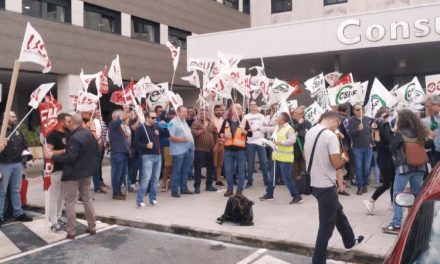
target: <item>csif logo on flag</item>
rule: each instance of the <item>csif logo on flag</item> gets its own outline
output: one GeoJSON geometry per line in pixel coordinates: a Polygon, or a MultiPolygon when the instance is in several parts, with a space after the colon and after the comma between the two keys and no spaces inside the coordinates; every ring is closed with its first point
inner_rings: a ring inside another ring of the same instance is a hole
{"type": "Polygon", "coordinates": [[[354,90],[353,89],[353,85],[349,84],[342,87],[338,92],[336,96],[336,104],[339,105],[347,102],[351,97],[356,95],[358,91],[354,90]]]}
{"type": "Polygon", "coordinates": [[[422,93],[416,89],[416,84],[414,82],[410,82],[412,83],[408,84],[407,88],[406,88],[404,97],[406,101],[410,102],[412,98],[421,97],[425,96],[422,93]]]}
{"type": "Polygon", "coordinates": [[[273,87],[273,92],[276,93],[284,93],[288,91],[289,90],[289,86],[287,84],[283,83],[275,87],[273,87]]]}
{"type": "Polygon", "coordinates": [[[307,121],[308,120],[312,119],[315,114],[316,116],[316,111],[318,110],[314,107],[310,107],[306,109],[304,113],[304,117],[307,121]]]}
{"type": "Polygon", "coordinates": [[[373,109],[379,108],[383,106],[387,106],[386,103],[379,95],[375,94],[371,96],[371,104],[373,109]]]}

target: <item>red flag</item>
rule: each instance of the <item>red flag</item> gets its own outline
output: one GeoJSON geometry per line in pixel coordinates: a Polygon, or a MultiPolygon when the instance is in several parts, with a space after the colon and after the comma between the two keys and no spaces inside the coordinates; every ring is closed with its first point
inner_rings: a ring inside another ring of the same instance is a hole
{"type": "Polygon", "coordinates": [[[106,65],[100,77],[100,88],[99,93],[102,94],[107,94],[109,93],[108,82],[108,70],[106,65]]]}
{"type": "Polygon", "coordinates": [[[291,80],[289,84],[293,87],[294,87],[294,91],[292,92],[290,96],[293,96],[301,94],[302,90],[301,92],[301,87],[299,82],[295,80],[291,80]]]}
{"type": "Polygon", "coordinates": [[[50,96],[46,96],[45,98],[45,102],[40,103],[39,106],[39,111],[41,126],[41,130],[43,134],[44,137],[47,137],[48,133],[56,127],[58,123],[57,117],[59,112],[62,108],[62,105],[55,100],[52,95],[50,96]]]}
{"type": "Polygon", "coordinates": [[[43,187],[46,192],[49,188],[51,184],[51,173],[53,170],[53,165],[51,160],[50,159],[46,159],[44,160],[45,166],[43,180],[43,187]]]}
{"type": "Polygon", "coordinates": [[[329,87],[335,87],[339,85],[343,85],[355,82],[353,80],[353,78],[352,73],[350,73],[342,77],[331,86],[329,87]]]}
{"type": "Polygon", "coordinates": [[[120,90],[113,92],[111,96],[110,101],[111,102],[118,105],[129,104],[133,104],[133,99],[131,95],[133,94],[134,84],[133,79],[127,86],[124,90],[120,90]],[[131,94],[130,92],[131,90],[131,94]]]}

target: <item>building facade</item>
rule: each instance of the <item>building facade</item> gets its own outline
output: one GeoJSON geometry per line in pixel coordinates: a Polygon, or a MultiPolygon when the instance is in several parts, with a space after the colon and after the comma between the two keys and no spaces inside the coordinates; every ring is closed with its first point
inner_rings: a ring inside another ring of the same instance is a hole
{"type": "Polygon", "coordinates": [[[260,58],[264,59],[267,76],[274,78],[303,81],[321,72],[328,73],[336,70],[345,73],[352,73],[357,81],[370,80],[370,85],[374,77],[378,77],[389,89],[396,84],[403,84],[417,76],[424,87],[424,75],[440,73],[437,60],[440,56],[440,51],[437,47],[440,42],[440,1],[436,0],[250,0],[251,28],[190,36],[188,42],[188,57],[215,57],[218,48],[227,53],[240,54],[244,57],[243,66],[260,65],[260,58]]]}
{"type": "MultiPolygon", "coordinates": [[[[192,35],[250,27],[249,2],[245,0],[226,0],[222,1],[204,0],[187,0],[183,1],[165,0],[6,0],[0,0],[0,81],[2,88],[2,101],[0,108],[4,110],[14,61],[18,58],[27,22],[29,21],[43,37],[48,54],[53,66],[51,73],[42,75],[40,67],[31,63],[22,63],[18,79],[17,89],[13,107],[21,116],[28,111],[27,103],[31,92],[40,84],[48,82],[55,82],[57,87],[52,89],[67,111],[72,106],[69,97],[80,86],[79,75],[82,68],[86,74],[102,71],[105,65],[110,66],[111,61],[119,54],[123,78],[126,83],[133,78],[134,82],[147,74],[154,83],[171,82],[173,70],[169,49],[164,45],[168,40],[182,49],[176,74],[174,91],[178,92],[188,104],[194,104],[198,91],[180,79],[187,74],[186,69],[186,38],[192,35]]],[[[104,98],[101,103],[109,111],[115,107],[105,103],[109,100],[104,98]]],[[[112,86],[111,91],[117,88],[112,86]]]]}

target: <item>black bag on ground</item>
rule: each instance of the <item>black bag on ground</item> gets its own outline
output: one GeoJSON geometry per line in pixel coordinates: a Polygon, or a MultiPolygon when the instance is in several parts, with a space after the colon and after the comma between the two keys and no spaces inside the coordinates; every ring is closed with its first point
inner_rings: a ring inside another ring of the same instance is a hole
{"type": "Polygon", "coordinates": [[[242,195],[240,193],[239,195],[235,195],[229,198],[227,202],[225,210],[222,216],[217,219],[217,224],[222,224],[226,221],[236,223],[242,226],[250,226],[254,225],[253,220],[253,212],[252,207],[255,203],[242,195]]]}
{"type": "Polygon", "coordinates": [[[319,132],[314,142],[308,166],[306,171],[300,174],[295,180],[295,182],[298,192],[302,194],[309,195],[312,193],[311,182],[311,177],[310,173],[312,166],[314,155],[315,150],[318,139],[322,133],[322,132],[326,130],[326,128],[319,132]]]}

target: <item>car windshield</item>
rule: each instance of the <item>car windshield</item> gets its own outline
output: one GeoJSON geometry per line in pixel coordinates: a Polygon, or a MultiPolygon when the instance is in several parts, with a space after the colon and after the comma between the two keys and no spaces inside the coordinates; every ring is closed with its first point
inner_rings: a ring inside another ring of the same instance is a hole
{"type": "Polygon", "coordinates": [[[423,203],[420,208],[411,227],[405,248],[402,263],[411,263],[415,264],[428,263],[438,263],[440,254],[440,200],[430,200],[423,203]]]}

